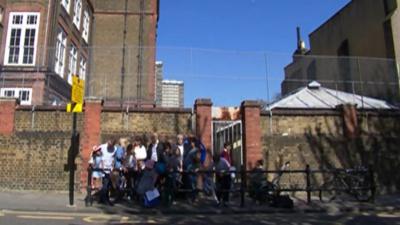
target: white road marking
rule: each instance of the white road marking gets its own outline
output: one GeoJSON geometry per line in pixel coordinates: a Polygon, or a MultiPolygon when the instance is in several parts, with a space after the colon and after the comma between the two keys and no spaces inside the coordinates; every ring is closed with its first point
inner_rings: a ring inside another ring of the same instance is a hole
{"type": "Polygon", "coordinates": [[[400,218],[400,213],[392,213],[394,214],[390,213],[378,213],[377,215],[378,217],[389,218],[400,218]]]}
{"type": "Polygon", "coordinates": [[[108,221],[112,218],[111,216],[101,215],[96,215],[94,216],[90,216],[83,218],[83,221],[90,223],[101,223],[110,222],[108,221]]]}
{"type": "Polygon", "coordinates": [[[2,210],[0,213],[4,214],[15,215],[34,215],[53,216],[67,216],[82,217],[99,216],[112,217],[110,216],[100,212],[98,213],[88,213],[68,212],[46,212],[36,211],[38,212],[30,211],[22,211],[6,210],[2,210]]]}
{"type": "Polygon", "coordinates": [[[58,216],[40,216],[24,215],[18,215],[17,218],[27,219],[31,219],[46,220],[73,220],[74,218],[75,217],[58,216]]]}

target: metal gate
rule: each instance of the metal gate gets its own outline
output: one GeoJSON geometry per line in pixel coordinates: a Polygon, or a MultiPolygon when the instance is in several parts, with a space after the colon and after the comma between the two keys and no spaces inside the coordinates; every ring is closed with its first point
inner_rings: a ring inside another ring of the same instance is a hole
{"type": "Polygon", "coordinates": [[[213,133],[212,137],[213,139],[213,154],[220,154],[223,149],[224,143],[230,143],[232,147],[231,157],[232,157],[233,164],[238,170],[243,163],[242,133],[242,123],[240,119],[235,121],[213,121],[212,127],[213,133]]]}

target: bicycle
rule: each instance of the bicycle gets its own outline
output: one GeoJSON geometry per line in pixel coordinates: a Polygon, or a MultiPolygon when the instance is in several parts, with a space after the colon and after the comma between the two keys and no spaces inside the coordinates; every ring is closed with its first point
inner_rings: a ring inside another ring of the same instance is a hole
{"type": "Polygon", "coordinates": [[[286,162],[279,170],[274,178],[270,181],[266,180],[264,176],[265,174],[263,170],[256,170],[251,173],[250,184],[250,189],[249,193],[251,198],[253,198],[256,202],[272,204],[278,195],[279,197],[281,193],[280,181],[284,173],[284,171],[288,170],[290,166],[290,162],[286,162]]]}
{"type": "Polygon", "coordinates": [[[319,191],[319,198],[321,202],[330,202],[336,199],[336,197],[344,192],[352,196],[357,200],[362,202],[371,200],[372,195],[369,180],[366,175],[368,174],[366,169],[361,167],[356,169],[336,169],[333,173],[333,177],[329,180],[322,184],[319,191]]]}

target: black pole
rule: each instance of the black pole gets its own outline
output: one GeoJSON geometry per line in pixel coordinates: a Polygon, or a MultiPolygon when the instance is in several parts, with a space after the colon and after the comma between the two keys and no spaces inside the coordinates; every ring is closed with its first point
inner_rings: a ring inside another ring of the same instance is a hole
{"type": "Polygon", "coordinates": [[[246,176],[245,166],[243,165],[241,165],[241,172],[240,170],[241,174],[241,202],[240,206],[243,207],[245,206],[245,195],[246,183],[245,174],[246,176]]]}
{"type": "Polygon", "coordinates": [[[310,180],[310,167],[307,163],[306,168],[306,183],[307,199],[307,204],[310,204],[311,202],[311,195],[310,180]]]}
{"type": "Polygon", "coordinates": [[[85,205],[86,207],[90,205],[91,207],[92,205],[93,200],[92,197],[92,182],[91,184],[92,176],[92,169],[90,166],[87,171],[88,171],[87,188],[87,195],[85,199],[85,205]]]}
{"type": "Polygon", "coordinates": [[[72,135],[71,140],[71,146],[69,154],[68,167],[69,165],[69,204],[70,206],[74,205],[74,183],[75,177],[74,179],[75,171],[75,157],[77,153],[77,148],[79,147],[77,143],[79,137],[76,130],[77,117],[77,113],[74,112],[73,115],[72,135]]]}

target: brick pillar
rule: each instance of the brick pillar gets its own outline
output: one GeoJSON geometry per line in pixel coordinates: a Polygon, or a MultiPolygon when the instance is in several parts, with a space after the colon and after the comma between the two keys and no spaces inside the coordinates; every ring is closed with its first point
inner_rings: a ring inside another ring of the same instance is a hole
{"type": "Polygon", "coordinates": [[[261,139],[261,135],[260,112],[260,104],[256,101],[243,101],[241,105],[242,126],[243,138],[243,160],[246,164],[248,170],[253,168],[256,161],[263,158],[262,152],[261,139]]]}
{"type": "Polygon", "coordinates": [[[342,109],[343,121],[344,136],[351,138],[355,138],[358,137],[359,133],[359,128],[358,124],[357,111],[356,105],[349,104],[345,104],[338,107],[342,109]]]}
{"type": "Polygon", "coordinates": [[[102,106],[103,102],[102,99],[94,98],[87,98],[85,100],[83,124],[83,130],[81,136],[81,145],[82,149],[80,153],[82,161],[81,170],[81,186],[83,191],[87,184],[87,175],[88,161],[94,145],[100,144],[101,124],[101,118],[102,106]]]}
{"type": "Polygon", "coordinates": [[[6,135],[8,136],[13,134],[14,130],[14,125],[15,111],[17,103],[17,99],[11,98],[1,97],[0,100],[0,135],[6,135]]]}
{"type": "Polygon", "coordinates": [[[211,141],[212,129],[211,131],[212,119],[212,103],[210,99],[196,99],[195,103],[196,125],[196,136],[201,139],[201,140],[207,149],[211,149],[212,144],[211,141]]]}

